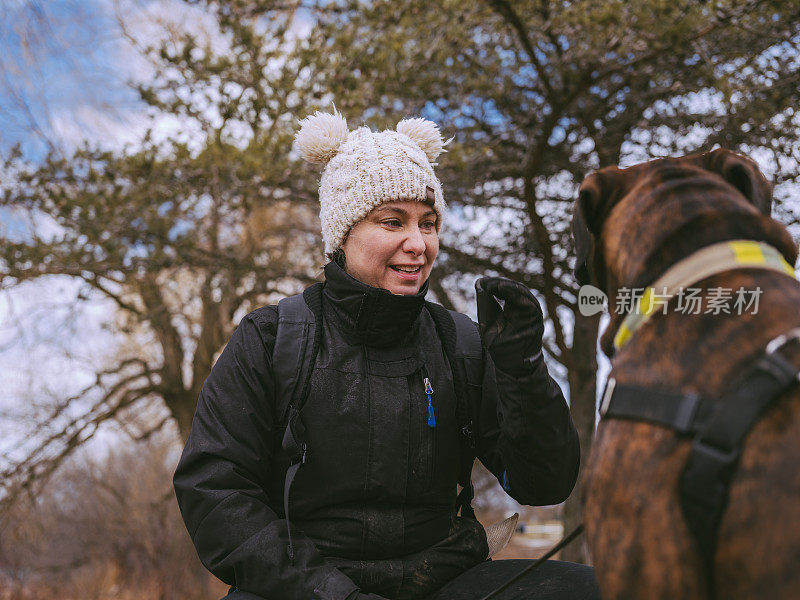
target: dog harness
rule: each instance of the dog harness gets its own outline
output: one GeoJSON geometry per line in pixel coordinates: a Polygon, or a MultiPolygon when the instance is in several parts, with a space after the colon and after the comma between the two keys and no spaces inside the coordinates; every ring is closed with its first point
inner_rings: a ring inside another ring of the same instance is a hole
{"type": "MultiPolygon", "coordinates": [[[[613,377],[609,377],[600,406],[600,418],[617,418],[641,421],[671,428],[682,436],[693,437],[688,459],[680,478],[679,488],[682,511],[709,571],[713,562],[718,528],[727,503],[729,486],[741,455],[744,438],[759,418],[787,390],[800,382],[800,368],[789,361],[781,352],[791,343],[800,344],[800,328],[795,328],[770,340],[765,349],[723,395],[717,398],[704,398],[699,395],[617,383],[613,377]]],[[[732,241],[707,247],[673,266],[648,290],[640,301],[641,315],[628,315],[615,339],[615,348],[620,349],[630,340],[632,333],[640,327],[681,288],[717,273],[734,268],[755,267],[770,269],[794,276],[794,271],[777,250],[763,243],[748,241],[732,241]],[[653,291],[666,288],[666,292],[654,300],[653,291]]]]}

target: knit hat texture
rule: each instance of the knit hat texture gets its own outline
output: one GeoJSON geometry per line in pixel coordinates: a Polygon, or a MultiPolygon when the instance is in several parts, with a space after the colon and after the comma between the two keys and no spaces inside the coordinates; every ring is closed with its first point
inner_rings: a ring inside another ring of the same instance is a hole
{"type": "Polygon", "coordinates": [[[300,122],[300,129],[295,137],[295,143],[303,158],[312,163],[325,165],[319,186],[320,214],[325,253],[329,255],[340,248],[350,228],[377,206],[389,201],[431,201],[441,223],[446,208],[440,183],[433,170],[436,158],[444,151],[445,143],[436,124],[420,117],[402,120],[395,129],[375,132],[364,126],[349,132],[346,121],[335,109],[333,114],[317,112],[300,122]]]}

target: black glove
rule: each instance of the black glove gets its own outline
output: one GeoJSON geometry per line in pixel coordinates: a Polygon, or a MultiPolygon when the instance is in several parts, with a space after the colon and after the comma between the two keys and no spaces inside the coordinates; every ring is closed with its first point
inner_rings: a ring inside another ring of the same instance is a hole
{"type": "Polygon", "coordinates": [[[478,320],[482,340],[498,369],[512,375],[524,375],[530,372],[542,359],[543,314],[539,303],[529,290],[521,284],[502,277],[483,277],[476,282],[478,320]],[[502,308],[499,300],[505,301],[502,308]]]}

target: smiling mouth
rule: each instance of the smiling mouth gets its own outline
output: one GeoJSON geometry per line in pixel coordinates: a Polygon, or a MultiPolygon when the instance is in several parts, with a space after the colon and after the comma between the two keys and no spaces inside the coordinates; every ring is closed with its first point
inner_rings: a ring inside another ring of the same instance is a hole
{"type": "Polygon", "coordinates": [[[390,268],[400,273],[411,274],[418,273],[421,269],[423,265],[409,266],[405,266],[391,265],[390,268]]]}

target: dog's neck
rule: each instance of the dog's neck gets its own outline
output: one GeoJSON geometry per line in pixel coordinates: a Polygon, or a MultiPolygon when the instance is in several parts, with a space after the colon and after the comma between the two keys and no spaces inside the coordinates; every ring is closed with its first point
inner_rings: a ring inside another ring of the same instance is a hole
{"type": "Polygon", "coordinates": [[[659,245],[649,252],[634,256],[625,274],[616,282],[611,274],[607,283],[611,308],[611,321],[601,337],[601,348],[610,358],[614,353],[614,339],[626,315],[615,310],[617,306],[617,289],[643,289],[652,284],[671,267],[700,249],[716,243],[739,239],[762,241],[776,248],[790,264],[794,265],[797,257],[797,250],[788,232],[781,226],[768,217],[758,214],[715,212],[700,215],[684,223],[663,237],[659,245]]]}

